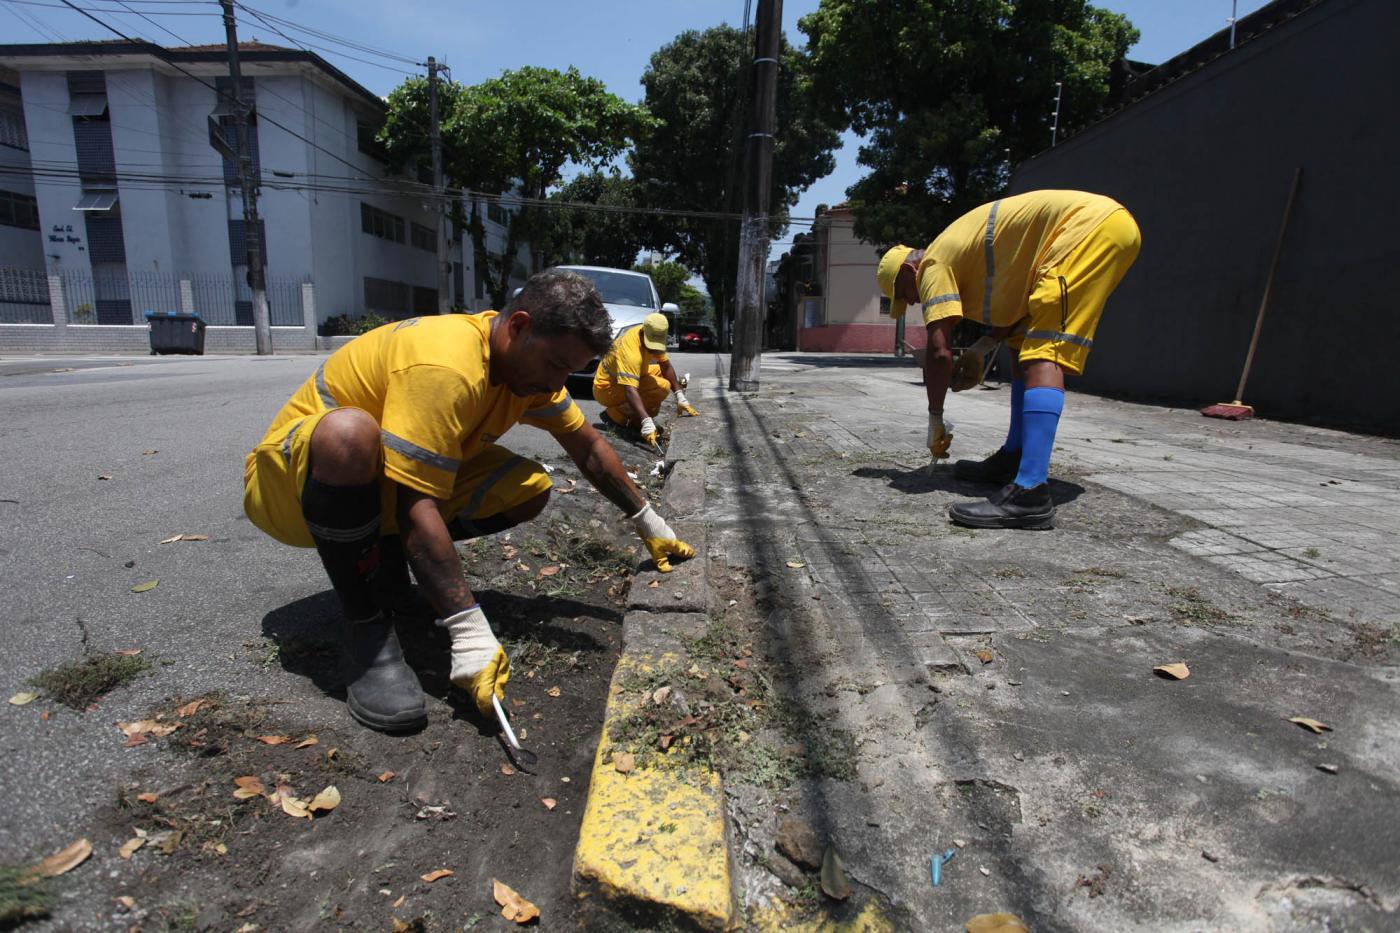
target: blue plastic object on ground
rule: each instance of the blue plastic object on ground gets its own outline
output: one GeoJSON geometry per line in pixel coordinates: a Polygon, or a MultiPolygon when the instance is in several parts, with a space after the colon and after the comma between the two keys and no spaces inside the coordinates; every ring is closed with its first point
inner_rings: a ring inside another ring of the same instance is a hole
{"type": "Polygon", "coordinates": [[[935,853],[931,858],[930,865],[932,885],[939,887],[941,883],[942,865],[952,859],[956,853],[956,848],[950,848],[942,853],[935,853]]]}

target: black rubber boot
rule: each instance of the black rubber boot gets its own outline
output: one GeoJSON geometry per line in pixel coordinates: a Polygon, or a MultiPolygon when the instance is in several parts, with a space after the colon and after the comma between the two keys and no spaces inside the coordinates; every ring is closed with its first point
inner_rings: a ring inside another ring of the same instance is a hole
{"type": "Polygon", "coordinates": [[[386,732],[410,731],[426,726],[427,716],[423,692],[415,674],[405,661],[391,620],[381,613],[366,620],[342,623],[341,669],[346,688],[348,708],[355,719],[370,728],[386,732]]]}
{"type": "Polygon", "coordinates": [[[1019,469],[1021,455],[1019,450],[1009,451],[1003,447],[982,461],[960,460],[953,465],[954,477],[967,481],[1005,486],[1014,480],[1019,469]]]}
{"type": "Polygon", "coordinates": [[[385,535],[378,539],[378,565],[368,580],[375,604],[382,610],[408,618],[431,619],[435,613],[412,582],[407,559],[399,535],[385,535]]]}
{"type": "Polygon", "coordinates": [[[949,507],[949,516],[954,523],[970,527],[1044,530],[1052,528],[1055,509],[1047,484],[1043,483],[1029,489],[1011,483],[986,500],[958,503],[949,507]]]}

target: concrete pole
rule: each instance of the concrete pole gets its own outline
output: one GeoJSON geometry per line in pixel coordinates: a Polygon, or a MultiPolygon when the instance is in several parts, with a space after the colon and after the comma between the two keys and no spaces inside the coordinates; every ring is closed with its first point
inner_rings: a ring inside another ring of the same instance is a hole
{"type": "Polygon", "coordinates": [[[430,119],[430,137],[434,199],[432,209],[435,217],[438,314],[445,314],[451,311],[451,264],[448,257],[447,220],[442,162],[438,92],[438,64],[433,56],[427,58],[429,93],[430,119]]]}
{"type": "Polygon", "coordinates": [[[740,235],[735,318],[729,387],[731,391],[758,391],[764,316],[764,285],[767,256],[772,157],[773,153],[777,79],[779,64],[782,0],[759,0],[757,11],[752,105],[745,169],[745,199],[740,235]]]}
{"type": "Polygon", "coordinates": [[[257,188],[252,175],[252,162],[246,110],[242,99],[241,78],[233,0],[220,0],[225,28],[234,103],[239,173],[242,193],[248,272],[248,282],[253,294],[253,317],[257,355],[271,355],[273,351],[267,300],[263,254],[257,208],[257,188]]]}

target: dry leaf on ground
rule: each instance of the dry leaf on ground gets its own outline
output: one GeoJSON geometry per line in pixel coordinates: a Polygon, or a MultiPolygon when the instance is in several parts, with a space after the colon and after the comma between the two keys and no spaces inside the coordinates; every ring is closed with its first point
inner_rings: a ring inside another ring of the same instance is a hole
{"type": "Polygon", "coordinates": [[[56,853],[44,859],[34,867],[34,873],[40,877],[54,877],[65,873],[78,866],[90,857],[93,850],[90,842],[86,838],[82,838],[56,853]]]}
{"type": "Polygon", "coordinates": [[[1190,670],[1184,662],[1171,663],[1155,666],[1152,671],[1167,678],[1177,680],[1183,680],[1190,676],[1190,670]]]}
{"type": "Polygon", "coordinates": [[[139,648],[132,648],[128,649],[119,649],[114,652],[115,654],[132,657],[140,655],[143,649],[139,648]]]}
{"type": "Polygon", "coordinates": [[[542,797],[540,800],[547,810],[554,810],[557,805],[557,799],[546,797],[542,797]]]}
{"type": "Polygon", "coordinates": [[[503,762],[500,766],[499,770],[502,775],[507,776],[511,776],[517,773],[515,768],[509,764],[503,762]]]}
{"type": "Polygon", "coordinates": [[[40,697],[40,694],[36,692],[19,692],[9,698],[9,704],[17,706],[27,705],[40,697]]]}
{"type": "Polygon", "coordinates": [[[112,479],[112,476],[108,474],[101,474],[96,478],[100,481],[108,481],[112,479]]]}
{"type": "Polygon", "coordinates": [[[166,544],[176,542],[183,538],[183,534],[178,534],[178,533],[160,541],[159,544],[166,544]]]}
{"type": "Polygon", "coordinates": [[[502,907],[502,916],[519,924],[525,924],[539,916],[539,909],[532,903],[524,898],[511,888],[498,880],[493,879],[493,896],[497,904],[502,907]]]}
{"type": "Polygon", "coordinates": [[[659,581],[653,580],[647,584],[648,588],[657,588],[660,586],[659,581]]]}
{"type": "Polygon", "coordinates": [[[154,804],[158,799],[158,794],[153,792],[144,792],[137,795],[137,800],[141,802],[154,804]]]}
{"type": "Polygon", "coordinates": [[[394,772],[386,770],[377,776],[377,780],[381,783],[386,783],[392,780],[395,776],[394,772]]]}
{"type": "Polygon", "coordinates": [[[826,895],[836,900],[846,900],[851,895],[851,887],[839,855],[833,846],[828,845],[823,855],[820,877],[820,886],[826,895]]]}
{"type": "Polygon", "coordinates": [[[286,814],[295,818],[301,818],[312,819],[312,815],[307,809],[305,804],[298,799],[290,796],[279,795],[281,808],[286,814]]]}
{"type": "Polygon", "coordinates": [[[318,738],[314,735],[309,735],[304,739],[293,747],[299,749],[314,746],[318,744],[318,738]]]}
{"type": "Polygon", "coordinates": [[[115,897],[115,900],[119,903],[128,911],[132,911],[136,909],[137,903],[134,897],[127,895],[123,895],[115,897]]]}
{"type": "Polygon", "coordinates": [[[976,650],[974,653],[978,660],[983,664],[988,664],[992,662],[995,656],[991,650],[985,648],[976,650]]]}
{"type": "Polygon", "coordinates": [[[1312,718],[1297,716],[1293,717],[1289,717],[1287,721],[1294,723],[1315,733],[1320,733],[1326,731],[1332,731],[1332,727],[1312,718]]]}
{"type": "Polygon", "coordinates": [[[805,562],[794,560],[786,561],[786,566],[792,569],[801,569],[805,567],[805,562]]]}
{"type": "Polygon", "coordinates": [[[134,854],[139,849],[145,844],[146,839],[138,836],[130,839],[119,848],[118,853],[121,858],[128,861],[134,854]]]}
{"type": "Polygon", "coordinates": [[[421,880],[428,883],[432,883],[442,878],[452,876],[456,873],[450,869],[439,869],[427,873],[420,876],[421,880]]]}
{"type": "Polygon", "coordinates": [[[335,809],[341,803],[341,795],[336,786],[329,785],[314,797],[306,807],[309,812],[328,811],[335,809]]]}
{"type": "Polygon", "coordinates": [[[291,740],[288,736],[282,735],[265,735],[257,737],[258,741],[268,745],[275,746],[283,744],[291,740]]]}
{"type": "Polygon", "coordinates": [[[155,588],[159,584],[159,579],[149,580],[131,587],[131,592],[136,593],[141,593],[149,591],[155,588]]]}
{"type": "MultiPolygon", "coordinates": [[[[166,736],[180,728],[181,722],[164,723],[157,720],[141,720],[130,722],[118,722],[117,727],[129,740],[141,738],[148,734],[160,737],[166,736]]],[[[139,742],[133,743],[128,744],[140,744],[139,742]]]]}
{"type": "Polygon", "coordinates": [[[176,715],[183,718],[191,716],[201,708],[210,703],[209,698],[199,698],[183,705],[174,710],[176,715]]]}
{"type": "Polygon", "coordinates": [[[1029,933],[1028,927],[1015,915],[1007,913],[978,914],[965,923],[965,930],[969,933],[1029,933]]]}
{"type": "Polygon", "coordinates": [[[266,789],[260,778],[253,776],[244,776],[233,779],[236,786],[233,796],[238,799],[248,799],[265,795],[266,789]]]}
{"type": "Polygon", "coordinates": [[[615,752],[613,755],[613,763],[617,772],[624,774],[630,773],[635,767],[635,754],[628,752],[615,752]]]}
{"type": "Polygon", "coordinates": [[[555,575],[562,569],[559,565],[550,565],[540,569],[539,574],[540,577],[547,577],[555,575]]]}
{"type": "Polygon", "coordinates": [[[557,698],[561,696],[561,690],[559,686],[555,686],[550,688],[546,691],[547,695],[551,697],[557,698]]]}

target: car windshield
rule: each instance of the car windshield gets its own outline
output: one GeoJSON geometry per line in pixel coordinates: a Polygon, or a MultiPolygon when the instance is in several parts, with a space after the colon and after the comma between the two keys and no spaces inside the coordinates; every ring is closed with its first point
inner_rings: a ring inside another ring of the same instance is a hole
{"type": "Polygon", "coordinates": [[[597,288],[603,302],[612,304],[646,308],[651,309],[655,307],[649,279],[643,275],[595,269],[573,269],[577,272],[591,279],[597,288]]]}

